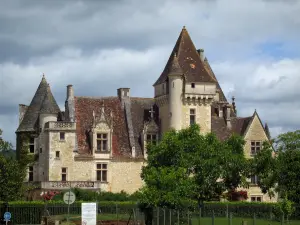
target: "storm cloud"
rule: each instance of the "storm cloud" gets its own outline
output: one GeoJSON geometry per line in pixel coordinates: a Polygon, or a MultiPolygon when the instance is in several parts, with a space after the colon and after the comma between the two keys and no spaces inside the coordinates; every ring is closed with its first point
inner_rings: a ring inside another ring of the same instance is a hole
{"type": "Polygon", "coordinates": [[[154,0],[141,2],[137,0],[91,1],[66,1],[5,0],[0,2],[0,126],[4,131],[4,138],[15,143],[15,131],[18,125],[18,104],[29,104],[44,73],[58,103],[63,110],[67,84],[73,84],[77,96],[115,96],[118,87],[130,87],[132,96],[152,97],[154,92],[152,85],[161,73],[182,28],[185,24],[197,48],[204,48],[207,57],[227,97],[235,96],[239,116],[250,116],[256,109],[264,122],[268,122],[273,137],[282,132],[298,129],[300,125],[298,117],[300,110],[300,93],[297,85],[300,81],[300,30],[299,1],[227,0],[204,1],[154,0]]]}

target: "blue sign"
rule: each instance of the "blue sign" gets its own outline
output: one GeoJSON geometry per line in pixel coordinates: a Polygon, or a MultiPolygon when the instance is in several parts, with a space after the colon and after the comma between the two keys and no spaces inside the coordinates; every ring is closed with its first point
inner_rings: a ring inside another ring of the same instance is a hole
{"type": "Polygon", "coordinates": [[[9,221],[11,218],[11,213],[9,212],[5,212],[4,215],[4,219],[5,221],[9,221]]]}

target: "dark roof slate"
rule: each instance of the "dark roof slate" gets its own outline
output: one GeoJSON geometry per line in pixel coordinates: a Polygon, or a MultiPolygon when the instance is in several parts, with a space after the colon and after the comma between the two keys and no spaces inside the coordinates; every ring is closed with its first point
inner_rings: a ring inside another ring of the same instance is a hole
{"type": "MultiPolygon", "coordinates": [[[[24,116],[22,121],[19,126],[16,132],[33,132],[36,130],[36,126],[38,121],[39,114],[43,105],[46,95],[48,91],[48,84],[44,76],[43,77],[32,100],[24,116]]],[[[44,104],[44,109],[42,110],[46,110],[50,108],[55,110],[55,111],[59,110],[59,109],[53,96],[50,91],[50,94],[48,94],[47,100],[44,104]],[[49,102],[48,101],[49,99],[53,99],[49,102]]]]}
{"type": "Polygon", "coordinates": [[[49,85],[48,85],[46,94],[45,95],[41,108],[40,113],[44,113],[55,114],[60,112],[59,106],[58,106],[56,101],[53,96],[49,85]]]}
{"type": "Polygon", "coordinates": [[[174,47],[172,52],[166,65],[162,73],[158,79],[154,84],[155,85],[162,83],[166,81],[172,67],[173,57],[176,53],[178,60],[178,62],[185,76],[187,82],[210,82],[214,83],[216,82],[209,74],[205,68],[203,63],[200,58],[198,53],[185,27],[184,27],[181,32],[174,47]]]}

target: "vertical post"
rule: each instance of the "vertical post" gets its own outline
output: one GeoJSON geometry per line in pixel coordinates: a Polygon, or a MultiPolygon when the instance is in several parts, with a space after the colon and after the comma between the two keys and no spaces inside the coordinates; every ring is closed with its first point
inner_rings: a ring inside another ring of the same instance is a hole
{"type": "Polygon", "coordinates": [[[232,213],[230,211],[229,218],[229,225],[232,225],[232,213]]]}
{"type": "Polygon", "coordinates": [[[116,213],[117,221],[117,225],[119,224],[118,211],[118,206],[116,202],[116,213]]]}
{"type": "Polygon", "coordinates": [[[164,225],[166,225],[166,219],[165,208],[163,209],[164,217],[164,225]]]}
{"type": "Polygon", "coordinates": [[[187,210],[187,213],[188,225],[190,225],[189,220],[190,216],[189,218],[189,210],[187,210]]]}
{"type": "Polygon", "coordinates": [[[253,225],[256,225],[256,214],[254,212],[253,219],[253,225]]]}
{"type": "Polygon", "coordinates": [[[226,205],[226,217],[227,219],[229,215],[228,214],[228,202],[226,205]]]}
{"type": "Polygon", "coordinates": [[[157,225],[159,225],[159,207],[157,207],[157,225]]]}
{"type": "Polygon", "coordinates": [[[281,225],[285,224],[284,223],[284,213],[281,218],[281,225]]]}
{"type": "Polygon", "coordinates": [[[216,224],[215,223],[214,224],[215,220],[214,210],[213,209],[212,221],[212,225],[216,224]]]}
{"type": "Polygon", "coordinates": [[[169,224],[172,225],[172,209],[169,209],[169,224]]]}
{"type": "Polygon", "coordinates": [[[69,218],[70,204],[70,200],[71,186],[71,181],[70,184],[68,198],[68,210],[67,221],[69,224],[69,218]]]}
{"type": "Polygon", "coordinates": [[[178,225],[180,224],[179,221],[180,223],[179,216],[179,211],[177,209],[177,215],[178,225]]]}
{"type": "Polygon", "coordinates": [[[202,224],[201,223],[201,207],[199,210],[199,218],[198,225],[202,224]]]}

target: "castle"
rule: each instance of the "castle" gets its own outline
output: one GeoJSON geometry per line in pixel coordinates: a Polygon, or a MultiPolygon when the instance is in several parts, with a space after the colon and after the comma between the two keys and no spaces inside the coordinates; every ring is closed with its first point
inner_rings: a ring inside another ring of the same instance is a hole
{"type": "MultiPolygon", "coordinates": [[[[229,103],[223,92],[203,50],[196,49],[185,26],[181,32],[162,73],[154,84],[154,98],[142,98],[130,96],[130,88],[118,88],[116,97],[81,97],[75,95],[76,91],[72,85],[68,85],[64,112],[59,108],[44,75],[29,106],[19,104],[19,126],[16,132],[17,136],[17,152],[22,144],[22,134],[29,136],[29,152],[38,156],[35,163],[29,167],[27,181],[32,182],[39,182],[42,189],[63,189],[71,187],[76,187],[90,189],[99,189],[114,192],[126,191],[132,193],[144,185],[140,177],[141,170],[147,158],[147,142],[158,142],[164,133],[171,128],[179,129],[186,128],[191,124],[195,123],[199,124],[203,133],[214,132],[220,140],[227,139],[233,132],[242,135],[246,141],[245,148],[245,157],[252,157],[261,149],[263,141],[271,139],[267,125],[263,125],[256,111],[250,117],[238,117],[234,99],[229,103]]],[[[262,193],[257,184],[257,177],[253,176],[251,180],[251,185],[248,190],[249,201],[275,201],[262,193]]]]}

